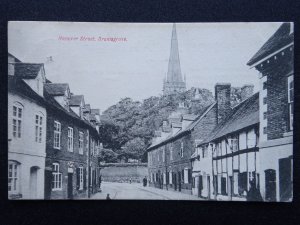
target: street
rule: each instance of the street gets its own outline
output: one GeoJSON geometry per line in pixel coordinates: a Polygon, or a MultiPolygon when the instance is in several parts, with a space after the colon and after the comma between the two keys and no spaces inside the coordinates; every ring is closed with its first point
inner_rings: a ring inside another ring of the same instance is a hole
{"type": "Polygon", "coordinates": [[[102,182],[101,186],[102,192],[97,193],[90,198],[93,199],[106,199],[108,193],[111,199],[121,199],[142,200],[144,199],[149,200],[201,200],[201,199],[191,195],[178,192],[163,190],[151,187],[144,187],[139,183],[122,183],[106,182],[102,182]]]}

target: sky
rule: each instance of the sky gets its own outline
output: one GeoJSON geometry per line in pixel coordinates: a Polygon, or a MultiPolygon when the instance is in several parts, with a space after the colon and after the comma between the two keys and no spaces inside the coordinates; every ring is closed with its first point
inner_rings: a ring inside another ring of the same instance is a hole
{"type": "MultiPolygon", "coordinates": [[[[149,97],[162,95],[163,80],[167,72],[171,41],[172,23],[86,23],[64,22],[9,22],[8,29],[8,51],[23,62],[38,63],[45,63],[46,78],[55,83],[69,83],[71,92],[75,94],[84,94],[85,102],[91,104],[92,108],[99,108],[103,111],[123,98],[128,96],[134,100],[142,100],[149,97]],[[119,38],[117,42],[103,41],[103,38],[119,38]],[[95,39],[80,40],[81,36],[95,39]],[[46,59],[52,55],[52,62],[46,59]]],[[[250,59],[279,27],[282,23],[176,23],[180,61],[182,73],[186,76],[187,88],[196,87],[208,89],[214,93],[214,85],[219,82],[228,82],[234,87],[240,87],[246,84],[254,84],[257,92],[259,87],[258,71],[249,68],[246,64],[250,59]]]]}

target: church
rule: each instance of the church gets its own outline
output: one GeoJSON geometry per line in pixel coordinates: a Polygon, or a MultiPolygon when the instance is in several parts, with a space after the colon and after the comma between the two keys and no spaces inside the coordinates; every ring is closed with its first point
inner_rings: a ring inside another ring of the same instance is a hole
{"type": "Polygon", "coordinates": [[[186,91],[186,82],[184,78],[184,81],[182,75],[181,71],[179,53],[178,47],[178,43],[176,29],[176,24],[174,23],[173,25],[171,41],[170,58],[169,56],[168,70],[166,78],[164,79],[163,88],[163,93],[164,95],[168,95],[173,94],[178,92],[181,93],[186,91]]]}

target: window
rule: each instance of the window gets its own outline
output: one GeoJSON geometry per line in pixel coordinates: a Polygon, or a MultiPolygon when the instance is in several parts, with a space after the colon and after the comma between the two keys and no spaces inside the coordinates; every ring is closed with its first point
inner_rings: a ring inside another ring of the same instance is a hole
{"type": "Polygon", "coordinates": [[[170,160],[173,160],[173,145],[171,143],[170,148],[170,160]]]}
{"type": "Polygon", "coordinates": [[[73,128],[69,127],[68,128],[68,151],[73,152],[73,128]]]}
{"type": "Polygon", "coordinates": [[[230,149],[234,152],[238,151],[238,139],[237,138],[233,138],[229,140],[230,144],[230,149]]]}
{"type": "Polygon", "coordinates": [[[202,158],[206,158],[208,155],[208,146],[207,145],[203,147],[202,150],[202,158]]]}
{"type": "Polygon", "coordinates": [[[189,170],[190,169],[186,168],[184,170],[184,183],[189,183],[189,170]]]}
{"type": "Polygon", "coordinates": [[[267,97],[264,97],[263,99],[263,103],[264,105],[267,104],[267,97]]]}
{"type": "Polygon", "coordinates": [[[79,132],[79,154],[83,154],[83,132],[79,132]]]}
{"type": "Polygon", "coordinates": [[[263,127],[263,134],[267,134],[267,127],[263,127]]]}
{"type": "Polygon", "coordinates": [[[165,162],[165,156],[166,158],[165,149],[163,149],[162,154],[163,154],[162,159],[163,157],[163,162],[165,162]]]}
{"type": "Polygon", "coordinates": [[[264,82],[263,83],[263,90],[267,89],[267,81],[266,81],[264,82]]]}
{"type": "Polygon", "coordinates": [[[256,134],[254,130],[254,129],[250,131],[247,133],[247,146],[248,148],[252,148],[256,146],[256,134]]]}
{"type": "Polygon", "coordinates": [[[182,158],[183,156],[183,142],[181,142],[180,155],[182,158]]]}
{"type": "Polygon", "coordinates": [[[13,137],[20,138],[21,138],[22,123],[23,107],[22,108],[21,104],[15,104],[13,107],[13,137]]]}
{"type": "Polygon", "coordinates": [[[39,115],[36,115],[35,118],[35,142],[41,143],[42,139],[42,123],[43,117],[39,115]]]}
{"type": "Polygon", "coordinates": [[[58,121],[54,121],[54,148],[56,149],[60,149],[60,145],[61,133],[61,125],[58,121]]]}
{"type": "Polygon", "coordinates": [[[267,119],[267,112],[264,112],[263,114],[263,118],[264,120],[267,119]]]}
{"type": "Polygon", "coordinates": [[[294,77],[293,75],[288,77],[288,97],[289,113],[289,130],[293,130],[293,119],[294,103],[294,77]]]}
{"type": "Polygon", "coordinates": [[[83,188],[83,167],[79,167],[79,189],[82,190],[83,188]]]}
{"type": "Polygon", "coordinates": [[[18,193],[19,189],[19,164],[17,162],[9,161],[8,164],[8,193],[13,194],[18,193]]]}
{"type": "Polygon", "coordinates": [[[62,175],[59,171],[59,164],[57,163],[53,163],[52,178],[52,190],[61,190],[62,188],[62,175]]]}

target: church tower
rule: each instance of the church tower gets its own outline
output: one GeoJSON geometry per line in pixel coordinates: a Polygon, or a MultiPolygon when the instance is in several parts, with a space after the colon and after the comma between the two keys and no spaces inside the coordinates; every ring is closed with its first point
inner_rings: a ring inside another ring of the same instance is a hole
{"type": "Polygon", "coordinates": [[[183,81],[183,76],[182,78],[180,63],[178,45],[176,29],[176,24],[174,23],[173,25],[171,43],[170,55],[169,59],[168,70],[166,78],[164,79],[163,90],[163,94],[166,95],[172,94],[178,92],[182,92],[186,91],[186,87],[185,78],[183,81]]]}

